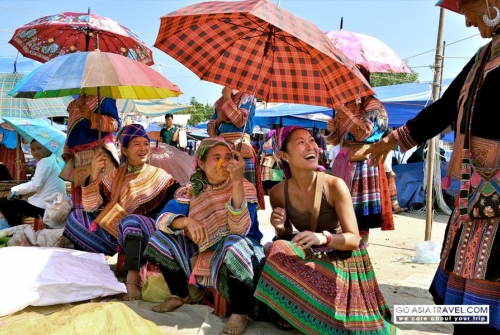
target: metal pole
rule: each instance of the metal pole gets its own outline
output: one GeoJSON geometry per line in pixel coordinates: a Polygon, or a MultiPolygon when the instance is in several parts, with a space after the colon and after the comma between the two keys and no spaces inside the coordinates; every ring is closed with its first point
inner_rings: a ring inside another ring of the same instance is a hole
{"type": "MultiPolygon", "coordinates": [[[[427,155],[428,163],[427,170],[426,193],[426,218],[425,241],[427,241],[431,239],[433,212],[433,175],[435,156],[435,146],[436,136],[428,141],[428,151],[427,155]]],[[[440,8],[440,13],[438,34],[434,67],[433,92],[433,102],[440,98],[439,97],[440,85],[442,69],[441,70],[443,50],[443,39],[444,17],[445,13],[443,8],[440,8]]]]}

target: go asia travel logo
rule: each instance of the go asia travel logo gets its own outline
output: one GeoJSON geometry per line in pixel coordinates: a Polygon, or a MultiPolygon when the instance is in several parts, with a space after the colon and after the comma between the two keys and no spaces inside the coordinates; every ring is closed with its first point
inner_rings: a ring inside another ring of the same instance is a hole
{"type": "Polygon", "coordinates": [[[433,305],[394,305],[394,324],[411,324],[434,323],[439,323],[460,324],[464,323],[473,324],[489,324],[489,305],[443,305],[439,306],[433,305]]]}

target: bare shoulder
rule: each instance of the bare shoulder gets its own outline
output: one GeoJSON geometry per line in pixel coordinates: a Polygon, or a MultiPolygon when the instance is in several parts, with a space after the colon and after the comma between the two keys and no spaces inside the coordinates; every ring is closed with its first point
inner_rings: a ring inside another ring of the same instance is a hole
{"type": "Polygon", "coordinates": [[[336,199],[345,195],[349,195],[350,197],[350,192],[344,180],[338,177],[326,173],[325,177],[324,188],[328,199],[330,203],[334,204],[336,199]]]}
{"type": "Polygon", "coordinates": [[[282,181],[271,188],[269,195],[270,201],[272,208],[280,207],[284,207],[285,206],[284,187],[285,182],[283,181],[282,181]]]}

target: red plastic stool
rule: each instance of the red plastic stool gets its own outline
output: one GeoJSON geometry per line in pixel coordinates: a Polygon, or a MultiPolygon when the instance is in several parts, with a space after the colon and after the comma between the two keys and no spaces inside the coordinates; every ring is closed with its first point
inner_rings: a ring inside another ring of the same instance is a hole
{"type": "Polygon", "coordinates": [[[230,307],[226,300],[213,288],[205,288],[203,294],[202,303],[211,307],[214,309],[214,315],[215,315],[222,319],[226,317],[228,312],[230,311],[230,307]],[[212,298],[214,299],[210,299],[210,295],[212,298]]]}
{"type": "Polygon", "coordinates": [[[116,265],[115,274],[118,278],[120,276],[125,259],[125,254],[123,253],[118,253],[116,265]]]}

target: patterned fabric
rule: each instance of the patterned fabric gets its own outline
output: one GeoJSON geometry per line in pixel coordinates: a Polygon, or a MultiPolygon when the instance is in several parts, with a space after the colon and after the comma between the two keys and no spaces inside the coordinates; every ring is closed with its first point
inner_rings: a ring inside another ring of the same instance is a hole
{"type": "Polygon", "coordinates": [[[249,235],[259,241],[263,237],[258,228],[258,222],[254,211],[257,204],[256,192],[254,186],[249,182],[245,180],[243,184],[245,197],[245,202],[240,209],[233,209],[230,202],[233,184],[229,177],[224,183],[214,186],[210,185],[206,185],[203,192],[187,201],[188,203],[173,202],[168,204],[158,216],[156,224],[159,230],[169,233],[174,233],[169,226],[177,217],[187,216],[191,217],[202,223],[206,226],[209,233],[209,240],[204,242],[198,246],[201,251],[211,248],[218,243],[226,236],[232,234],[249,235]]]}
{"type": "Polygon", "coordinates": [[[348,148],[342,148],[336,158],[333,165],[332,174],[344,180],[350,190],[359,230],[364,230],[381,227],[384,230],[394,230],[394,224],[392,208],[385,172],[380,173],[383,169],[383,164],[380,162],[379,166],[373,167],[368,164],[368,160],[355,162],[348,161],[348,148]]]}
{"type": "Polygon", "coordinates": [[[0,73],[0,103],[1,117],[32,118],[40,118],[62,116],[69,116],[66,110],[67,106],[72,99],[71,97],[66,97],[46,99],[16,99],[7,94],[27,75],[19,73],[13,73],[0,73]]]}
{"type": "Polygon", "coordinates": [[[28,23],[17,29],[9,42],[25,56],[43,63],[58,56],[79,51],[91,51],[97,49],[103,52],[109,52],[119,54],[138,61],[148,65],[153,65],[152,50],[132,31],[109,18],[89,13],[78,13],[64,12],[59,14],[42,17],[28,23]],[[86,37],[87,30],[98,38],[90,38],[87,46],[86,37]]]}
{"type": "Polygon", "coordinates": [[[365,246],[361,245],[359,249],[352,251],[337,251],[331,252],[321,258],[316,258],[310,249],[303,249],[296,246],[287,241],[280,240],[273,243],[269,250],[264,268],[255,292],[255,297],[267,304],[297,329],[306,334],[392,334],[396,332],[395,328],[391,324],[391,312],[378,286],[373,268],[365,246]]]}
{"type": "MultiPolygon", "coordinates": [[[[495,328],[498,333],[500,329],[500,286],[500,239],[497,229],[500,222],[498,218],[487,220],[473,219],[466,224],[460,222],[457,206],[449,219],[442,249],[440,265],[432,284],[430,291],[437,304],[490,304],[490,326],[495,328]]],[[[463,117],[459,117],[459,107],[463,88],[478,58],[474,56],[452,82],[441,98],[421,111],[414,119],[407,121],[404,132],[414,143],[421,143],[439,133],[455,121],[457,125],[457,133],[465,134],[463,117]]],[[[476,140],[487,139],[491,142],[500,142],[498,127],[500,116],[497,112],[498,94],[498,84],[500,80],[500,68],[498,64],[500,52],[500,37],[497,33],[492,39],[491,58],[485,66],[488,72],[477,95],[476,103],[474,107],[474,125],[471,130],[472,136],[472,148],[476,140]]],[[[493,159],[485,163],[484,168],[496,168],[500,166],[500,161],[493,159]]],[[[458,148],[455,141],[454,152],[462,153],[463,141],[458,148]]],[[[397,143],[401,145],[403,141],[400,137],[397,143]]]]}
{"type": "Polygon", "coordinates": [[[342,53],[338,52],[320,29],[310,22],[292,14],[267,0],[249,0],[251,1],[209,2],[197,3],[165,15],[161,18],[160,29],[154,46],[163,51],[186,66],[201,79],[250,93],[268,102],[285,102],[334,107],[362,96],[374,94],[370,87],[354,64],[342,53]],[[203,50],[203,57],[197,57],[199,50],[203,50]]]}
{"type": "Polygon", "coordinates": [[[256,104],[255,98],[251,95],[240,92],[239,93],[231,95],[232,100],[226,101],[224,97],[220,97],[214,104],[214,113],[209,121],[207,125],[207,133],[212,137],[216,137],[220,134],[225,133],[240,133],[240,137],[243,131],[247,134],[251,134],[254,127],[254,119],[256,104]],[[215,121],[218,115],[224,116],[230,122],[222,122],[216,130],[216,126],[215,121]]]}
{"type": "MultiPolygon", "coordinates": [[[[112,185],[119,170],[126,169],[126,165],[108,174],[102,181],[99,180],[83,188],[83,202],[87,211],[79,210],[74,210],[68,218],[64,234],[78,247],[91,252],[101,252],[112,255],[117,252],[118,244],[123,248],[123,241],[129,236],[141,236],[137,229],[141,230],[144,238],[149,237],[156,227],[150,227],[147,219],[139,219],[132,217],[131,220],[137,221],[140,228],[130,228],[126,225],[128,217],[136,213],[153,219],[163,206],[172,198],[175,191],[179,186],[173,178],[163,170],[159,168],[148,166],[139,172],[127,174],[120,190],[120,203],[129,215],[117,223],[117,235],[113,235],[93,222],[101,212],[103,204],[107,204],[111,196],[112,185]]],[[[145,246],[147,239],[143,239],[145,246]]]]}
{"type": "Polygon", "coordinates": [[[228,178],[223,184],[215,186],[206,185],[203,191],[193,198],[185,197],[187,193],[185,187],[176,192],[175,201],[170,201],[157,218],[156,225],[158,230],[147,245],[145,255],[156,263],[173,271],[182,271],[190,278],[190,282],[196,282],[215,287],[220,293],[230,301],[227,290],[227,270],[233,273],[241,281],[253,288],[253,279],[256,273],[262,268],[264,260],[264,253],[260,241],[263,236],[259,229],[257,213],[258,208],[255,187],[249,182],[244,179],[244,185],[246,201],[240,209],[233,209],[230,203],[232,192],[232,181],[228,178]],[[170,228],[171,223],[178,217],[189,217],[195,219],[207,227],[210,239],[196,246],[186,236],[182,235],[180,230],[174,230],[170,228]],[[213,252],[210,262],[211,270],[209,279],[194,277],[192,270],[196,263],[191,265],[191,258],[196,253],[203,256],[204,252],[213,252]]]}
{"type": "Polygon", "coordinates": [[[145,130],[143,126],[139,124],[130,124],[125,127],[121,133],[118,139],[122,147],[126,147],[128,144],[133,138],[140,137],[146,138],[149,142],[151,140],[150,139],[145,130]]]}
{"type": "Polygon", "coordinates": [[[412,73],[402,59],[390,48],[382,41],[374,37],[366,35],[343,30],[334,30],[326,32],[326,36],[331,40],[335,47],[344,53],[352,61],[365,67],[369,72],[386,73],[412,73]]]}
{"type": "Polygon", "coordinates": [[[120,223],[120,228],[118,238],[114,237],[105,230],[100,227],[94,232],[90,232],[90,228],[91,224],[97,215],[93,213],[78,211],[74,211],[69,215],[64,235],[73,242],[77,248],[88,252],[98,253],[102,253],[106,255],[113,255],[119,251],[125,250],[125,242],[128,238],[139,239],[143,242],[140,244],[144,247],[149,239],[156,230],[155,228],[154,219],[141,215],[132,214],[123,219],[120,223]]]}
{"type": "MultiPolygon", "coordinates": [[[[244,237],[239,235],[229,235],[220,242],[213,252],[213,256],[210,262],[210,277],[207,286],[213,287],[227,300],[231,303],[231,297],[227,286],[228,276],[228,271],[236,276],[238,280],[250,287],[255,287],[254,278],[260,271],[264,265],[265,257],[263,249],[259,242],[248,236],[244,237]]],[[[144,257],[161,266],[176,272],[181,271],[185,273],[188,278],[192,276],[192,265],[190,260],[197,252],[197,247],[190,239],[183,235],[166,234],[159,230],[150,239],[144,253],[144,257]]]]}

